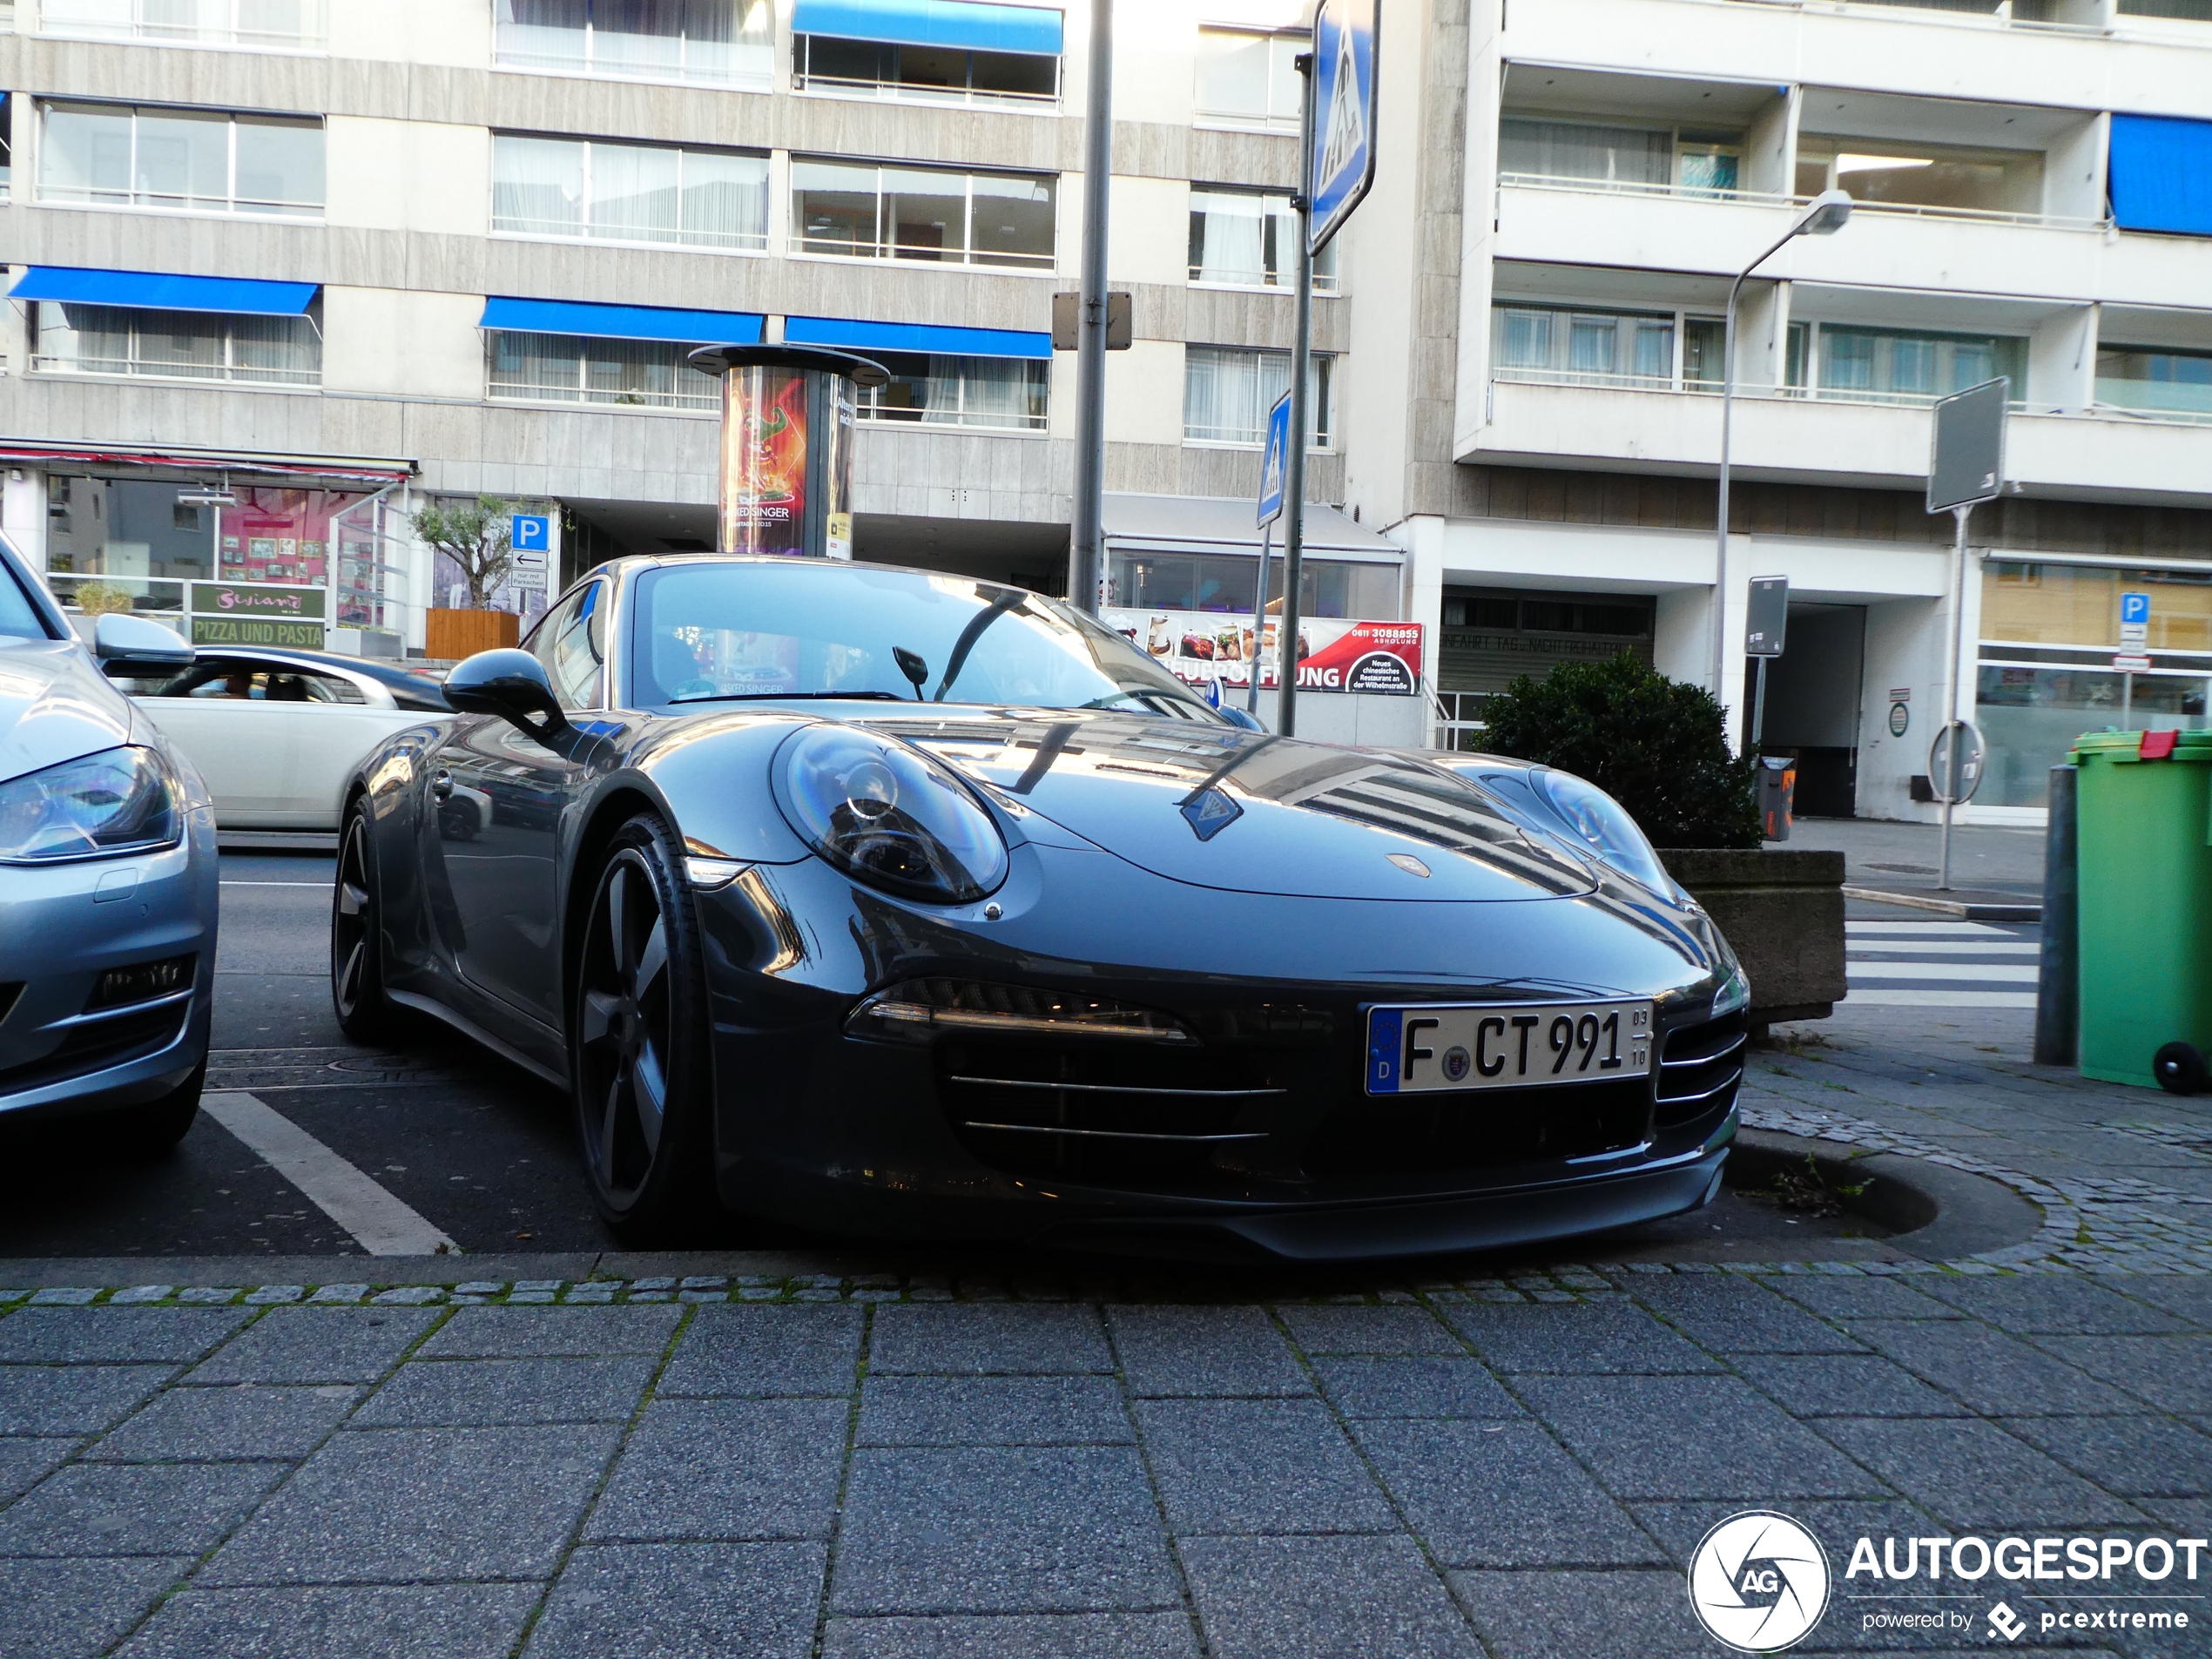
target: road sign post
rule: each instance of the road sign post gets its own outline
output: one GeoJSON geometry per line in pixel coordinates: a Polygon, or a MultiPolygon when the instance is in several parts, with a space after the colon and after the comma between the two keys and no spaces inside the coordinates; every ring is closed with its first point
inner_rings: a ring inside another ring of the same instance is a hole
{"type": "Polygon", "coordinates": [[[1941,846],[1939,890],[1949,890],[1951,834],[1954,807],[1962,801],[1963,768],[1967,744],[1965,732],[1946,744],[1959,720],[1969,519],[1973,507],[2002,494],[2006,417],[2010,401],[2010,378],[2002,376],[1939,400],[1934,406],[1926,508],[1930,514],[1949,509],[1956,520],[1956,543],[1951,613],[1947,685],[1940,728],[1931,751],[1931,766],[1936,764],[1938,745],[1942,749],[1947,775],[1940,781],[1931,772],[1941,806],[1941,846]]]}
{"type": "Polygon", "coordinates": [[[1762,739],[1769,663],[1784,652],[1787,618],[1789,583],[1787,577],[1755,577],[1750,581],[1744,651],[1758,663],[1750,747],[1757,752],[1762,739]]]}
{"type": "Polygon", "coordinates": [[[2153,665],[2148,653],[2148,635],[2150,615],[2151,596],[2146,592],[2123,592],[2121,597],[2120,650],[2113,660],[2113,666],[2123,675],[2122,730],[2132,729],[2132,685],[2135,673],[2148,671],[2153,665]]]}
{"type": "MultiPolygon", "coordinates": [[[[1247,710],[1258,716],[1274,522],[1283,514],[1291,424],[1291,396],[1287,389],[1270,410],[1256,516],[1263,534],[1256,585],[1253,632],[1250,659],[1247,710]]],[[[1278,634],[1278,681],[1282,660],[1278,634]]]]}
{"type": "Polygon", "coordinates": [[[1289,414],[1290,435],[1285,465],[1285,578],[1278,637],[1278,733],[1287,736],[1295,732],[1304,526],[1305,455],[1312,423],[1308,384],[1311,374],[1313,260],[1355,209],[1372,185],[1375,163],[1376,78],[1380,0],[1320,0],[1313,27],[1313,50],[1297,60],[1303,80],[1300,191],[1297,201],[1301,223],[1289,414]]]}

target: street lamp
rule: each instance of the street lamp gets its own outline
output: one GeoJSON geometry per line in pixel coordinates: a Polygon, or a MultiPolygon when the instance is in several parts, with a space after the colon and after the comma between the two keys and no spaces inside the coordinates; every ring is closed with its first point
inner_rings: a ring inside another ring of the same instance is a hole
{"type": "Polygon", "coordinates": [[[1760,265],[1791,241],[1804,235],[1831,235],[1844,226],[1852,211],[1852,199],[1843,190],[1829,190],[1812,199],[1784,234],[1745,266],[1735,278],[1729,293],[1724,319],[1723,408],[1717,495],[1716,564],[1712,635],[1712,691],[1716,699],[1721,696],[1726,657],[1725,602],[1729,590],[1728,571],[1730,468],[1736,316],[1742,286],[1760,265]]]}

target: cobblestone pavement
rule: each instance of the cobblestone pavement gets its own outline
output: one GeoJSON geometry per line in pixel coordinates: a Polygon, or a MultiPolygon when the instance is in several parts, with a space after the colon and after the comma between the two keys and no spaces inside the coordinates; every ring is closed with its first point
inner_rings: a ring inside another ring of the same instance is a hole
{"type": "Polygon", "coordinates": [[[1858,1536],[2205,1536],[2212,1528],[2212,1116],[2196,1103],[2087,1083],[2021,1064],[2019,1017],[1845,1008],[1819,1037],[1757,1058],[1747,1113],[1793,1131],[1995,1174],[2046,1206],[2043,1233],[1999,1259],[1704,1264],[1568,1262],[1524,1272],[1466,1260],[1366,1272],[1241,1278],[1102,1264],[1095,1276],[826,1276],[15,1290],[0,1302],[0,1656],[26,1659],[355,1659],[759,1655],[769,1659],[1382,1656],[1586,1659],[1722,1652],[1691,1621],[1682,1565],[1715,1521],[1750,1507],[1795,1515],[1826,1544],[1838,1598],[1799,1652],[1984,1653],[2000,1595],[2028,1624],[2007,1652],[2177,1656],[2212,1652],[2211,1560],[2167,1584],[2190,1630],[2043,1632],[2055,1585],[1946,1581],[1961,1622],[1949,1635],[1867,1635],[1872,1586],[1842,1575],[1858,1536]]]}

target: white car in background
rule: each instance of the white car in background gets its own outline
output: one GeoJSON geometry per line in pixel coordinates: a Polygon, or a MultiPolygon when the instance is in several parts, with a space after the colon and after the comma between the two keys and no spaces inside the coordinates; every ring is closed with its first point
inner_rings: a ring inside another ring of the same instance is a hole
{"type": "Polygon", "coordinates": [[[212,798],[218,826],[223,829],[336,831],[339,820],[339,790],[354,764],[392,732],[450,711],[435,679],[400,668],[313,652],[275,650],[201,648],[190,669],[163,684],[138,679],[127,685],[137,705],[199,769],[212,798]]]}

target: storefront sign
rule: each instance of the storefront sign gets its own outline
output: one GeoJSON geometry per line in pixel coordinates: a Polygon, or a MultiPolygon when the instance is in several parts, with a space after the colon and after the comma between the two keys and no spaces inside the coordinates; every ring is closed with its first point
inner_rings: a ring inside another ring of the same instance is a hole
{"type": "Polygon", "coordinates": [[[320,620],[326,616],[327,590],[321,587],[247,585],[239,583],[197,582],[191,584],[191,610],[196,615],[216,617],[243,617],[320,620]]]}
{"type": "MultiPolygon", "coordinates": [[[[1298,685],[1300,691],[1412,697],[1418,693],[1424,642],[1422,624],[1307,618],[1299,623],[1298,685]]],[[[1249,618],[1239,616],[1109,607],[1100,611],[1101,618],[1189,685],[1205,687],[1217,679],[1225,689],[1250,687],[1255,637],[1249,618]]],[[[1277,686],[1277,622],[1267,621],[1259,667],[1262,690],[1277,686]]]]}
{"type": "Polygon", "coordinates": [[[217,616],[194,615],[192,618],[192,643],[196,646],[247,646],[320,650],[326,642],[323,624],[320,622],[298,622],[258,618],[251,616],[217,616]]]}

